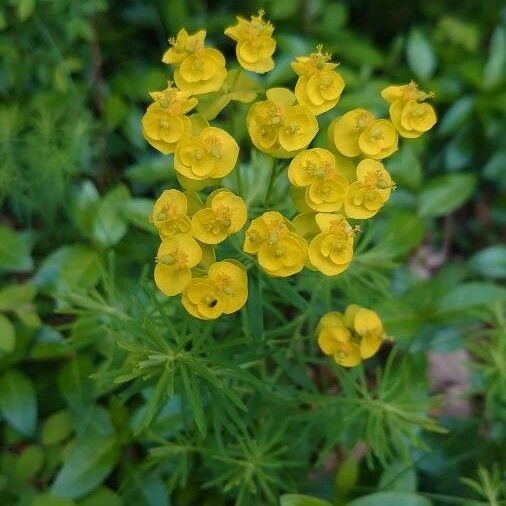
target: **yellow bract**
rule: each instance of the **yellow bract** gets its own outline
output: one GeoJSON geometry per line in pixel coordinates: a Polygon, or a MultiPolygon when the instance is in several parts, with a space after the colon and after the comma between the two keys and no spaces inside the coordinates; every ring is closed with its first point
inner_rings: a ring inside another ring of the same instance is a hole
{"type": "Polygon", "coordinates": [[[192,279],[183,292],[182,304],[191,315],[200,319],[208,320],[215,319],[224,314],[230,314],[237,311],[243,307],[248,297],[247,275],[244,267],[234,260],[224,260],[213,264],[209,269],[207,277],[192,279]]]}
{"type": "Polygon", "coordinates": [[[317,213],[314,218],[320,231],[310,242],[308,250],[309,261],[312,267],[317,270],[328,276],[332,276],[340,274],[348,268],[353,258],[353,254],[354,232],[352,228],[342,215],[330,213],[317,213]]]}
{"type": "Polygon", "coordinates": [[[189,136],[184,138],[177,146],[174,159],[174,167],[177,172],[188,179],[201,181],[212,178],[221,178],[227,175],[234,167],[237,161],[239,150],[239,146],[233,137],[225,131],[219,128],[213,127],[204,127],[197,136],[189,136]]]}
{"type": "Polygon", "coordinates": [[[305,188],[305,202],[310,209],[322,212],[335,212],[339,210],[343,204],[348,184],[346,178],[341,170],[342,161],[338,162],[335,157],[330,151],[320,148],[312,148],[304,151],[296,155],[290,164],[288,170],[288,177],[291,183],[297,187],[305,188]]]}
{"type": "Polygon", "coordinates": [[[433,95],[419,90],[416,84],[412,82],[410,84],[398,86],[390,86],[382,90],[382,97],[390,103],[390,116],[393,123],[401,136],[408,138],[416,138],[432,128],[437,121],[436,114],[433,107],[424,101],[433,95]]]}
{"type": "Polygon", "coordinates": [[[359,147],[362,153],[369,158],[380,160],[387,157],[398,150],[398,133],[391,121],[384,119],[379,119],[374,121],[367,127],[363,130],[359,137],[359,147]]]}
{"type": "Polygon", "coordinates": [[[277,277],[286,277],[301,271],[304,266],[307,255],[307,241],[296,232],[292,224],[277,211],[269,211],[252,221],[247,231],[243,248],[245,252],[257,255],[259,264],[267,274],[277,277]]]}
{"type": "Polygon", "coordinates": [[[192,129],[191,121],[185,114],[195,107],[198,99],[189,97],[189,94],[176,88],[175,89],[169,81],[168,86],[165,90],[161,91],[150,92],[150,95],[154,101],[148,108],[142,119],[142,128],[143,134],[147,141],[154,147],[165,154],[174,152],[178,143],[184,135],[190,134],[192,129]]]}
{"type": "Polygon", "coordinates": [[[226,76],[225,59],[220,51],[205,46],[206,30],[201,30],[190,36],[184,28],[178,32],[176,39],[169,39],[171,46],[165,53],[162,59],[164,63],[175,65],[174,79],[178,88],[193,95],[202,94],[220,90],[226,76]]]}
{"type": "Polygon", "coordinates": [[[185,194],[174,189],[165,190],[155,203],[149,220],[156,226],[162,239],[170,238],[179,233],[189,233],[191,230],[191,223],[187,214],[188,208],[188,203],[185,194]]]}
{"type": "Polygon", "coordinates": [[[331,312],[324,315],[321,319],[317,328],[317,338],[318,344],[323,353],[327,355],[333,355],[336,362],[344,367],[352,367],[361,363],[362,359],[370,358],[379,350],[381,343],[386,337],[381,320],[376,312],[356,305],[349,305],[344,314],[337,312],[331,312]]]}
{"type": "Polygon", "coordinates": [[[382,163],[378,161],[370,159],[364,159],[357,165],[357,181],[349,185],[344,204],[344,208],[346,216],[356,219],[365,219],[370,218],[376,214],[383,206],[389,198],[393,185],[390,175],[385,169],[382,163]]]}
{"type": "Polygon", "coordinates": [[[331,109],[336,105],[345,86],[344,79],[334,70],[338,65],[330,62],[331,57],[328,53],[322,54],[322,47],[318,45],[316,53],[312,53],[308,56],[297,57],[291,65],[293,69],[299,77],[296,84],[295,91],[296,98],[300,104],[309,108],[313,114],[318,115],[331,109]]]}
{"type": "Polygon", "coordinates": [[[271,23],[263,19],[264,12],[261,10],[257,16],[252,16],[250,21],[238,16],[236,25],[226,28],[224,34],[237,42],[236,49],[236,54],[238,62],[243,68],[261,74],[269,71],[274,68],[274,63],[272,56],[276,47],[276,41],[271,37],[274,29],[271,23]]]}
{"type": "Polygon", "coordinates": [[[266,91],[267,100],[255,103],[249,110],[247,118],[247,125],[250,136],[253,142],[258,149],[275,157],[288,158],[292,157],[299,151],[307,147],[318,131],[318,123],[313,113],[306,106],[294,105],[295,97],[291,91],[285,88],[272,88],[266,91]]]}
{"type": "Polygon", "coordinates": [[[247,209],[243,199],[237,196],[228,190],[220,189],[210,195],[207,201],[207,206],[203,209],[199,210],[192,218],[191,224],[193,236],[200,241],[207,244],[217,244],[225,240],[228,236],[241,230],[245,223],[247,218],[247,209]]]}
{"type": "Polygon", "coordinates": [[[163,240],[159,247],[157,254],[154,275],[155,282],[158,288],[167,296],[174,296],[183,291],[191,279],[191,268],[195,267],[202,259],[202,250],[196,241],[190,235],[180,233],[169,239],[163,240]]]}
{"type": "Polygon", "coordinates": [[[352,157],[358,156],[362,153],[359,143],[359,139],[362,133],[368,127],[375,121],[374,115],[365,109],[357,108],[336,119],[330,124],[328,134],[329,140],[329,144],[345,156],[352,157]]]}

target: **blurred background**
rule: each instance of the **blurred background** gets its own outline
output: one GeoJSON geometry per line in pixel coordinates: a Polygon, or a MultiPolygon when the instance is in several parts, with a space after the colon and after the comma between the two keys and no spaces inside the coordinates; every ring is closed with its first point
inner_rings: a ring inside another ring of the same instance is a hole
{"type": "MultiPolygon", "coordinates": [[[[506,85],[506,6],[499,0],[368,1],[298,0],[242,1],[152,0],[3,0],[0,7],[0,397],[2,450],[0,476],[1,504],[68,505],[169,504],[166,472],[146,460],[146,446],[128,433],[129,408],[108,388],[98,389],[89,376],[106,353],[90,320],[82,319],[76,330],[75,319],[61,310],[70,306],[59,296],[69,292],[80,294],[96,286],[114,251],[118,286],[132,294],[143,271],[148,273],[157,242],[146,219],[155,196],[175,182],[165,157],[146,145],[139,124],[150,97],[147,92],[164,88],[170,71],[160,60],[168,39],[184,26],[190,31],[206,27],[209,41],[233,59],[234,45],[222,33],[238,13],[249,17],[263,7],[275,26],[276,68],[266,76],[267,86],[293,85],[296,79],[289,65],[294,56],[310,53],[319,42],[332,53],[347,84],[337,108],[323,117],[319,140],[324,143],[325,125],[340,112],[361,106],[383,115],[387,109],[379,94],[384,85],[416,81],[424,91],[434,91],[439,120],[433,132],[404,145],[386,164],[398,187],[373,233],[374,248],[358,256],[350,281],[367,269],[372,273],[360,283],[381,284],[388,275],[390,296],[378,306],[390,334],[399,337],[399,348],[420,357],[414,368],[428,382],[420,395],[439,394],[444,402],[434,412],[452,432],[452,437],[427,436],[425,442],[432,451],[424,454],[416,471],[396,481],[400,490],[421,488],[432,493],[436,505],[446,497],[474,497],[492,505],[483,480],[493,482],[499,498],[504,477],[506,429],[506,371],[505,290],[499,285],[506,277],[506,85]],[[73,474],[76,462],[87,464],[81,476],[73,474]],[[476,474],[482,463],[488,470],[481,483],[476,474]],[[462,475],[477,480],[474,487],[461,482],[462,475]],[[71,349],[61,344],[70,336],[71,349]]],[[[194,476],[173,498],[173,505],[205,504],[197,496],[203,476],[194,476]]],[[[318,495],[329,484],[317,472],[303,488],[318,495]]],[[[247,139],[242,117],[228,122],[239,142],[247,139]]],[[[379,471],[366,470],[359,484],[375,490],[379,471]]],[[[227,504],[219,493],[207,494],[208,504],[227,504]]],[[[329,476],[335,474],[337,463],[326,462],[329,476]]],[[[342,285],[344,293],[353,294],[353,283],[342,285]]],[[[476,504],[459,498],[453,504],[476,504]]]]}

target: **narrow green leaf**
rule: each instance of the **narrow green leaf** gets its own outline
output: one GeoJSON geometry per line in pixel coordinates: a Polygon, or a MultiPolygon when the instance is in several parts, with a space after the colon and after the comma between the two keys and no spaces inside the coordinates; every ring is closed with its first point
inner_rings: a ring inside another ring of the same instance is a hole
{"type": "Polygon", "coordinates": [[[304,311],[307,309],[308,303],[300,294],[292,284],[288,280],[277,278],[267,277],[266,279],[267,283],[277,294],[281,296],[286,303],[293,306],[302,311],[304,311]]]}
{"type": "Polygon", "coordinates": [[[203,436],[205,435],[207,430],[204,412],[198,387],[193,378],[191,380],[185,365],[181,365],[179,369],[185,390],[190,402],[197,427],[203,436]]]}
{"type": "Polygon", "coordinates": [[[61,410],[54,413],[45,420],[42,426],[42,445],[52,445],[61,442],[69,436],[73,430],[73,423],[71,413],[67,410],[61,410]]]}
{"type": "Polygon", "coordinates": [[[261,339],[264,332],[264,328],[262,304],[261,276],[254,275],[251,269],[248,273],[248,290],[249,294],[246,306],[246,309],[250,334],[257,339],[261,339]]]}
{"type": "Polygon", "coordinates": [[[428,499],[420,495],[401,492],[380,492],[361,497],[348,503],[347,506],[382,506],[391,505],[414,506],[432,506],[432,502],[428,499]]]}
{"type": "Polygon", "coordinates": [[[484,89],[489,89],[494,87],[504,80],[506,74],[505,70],[506,64],[506,28],[499,26],[494,31],[490,44],[490,51],[488,59],[484,69],[483,82],[484,89]]]}
{"type": "Polygon", "coordinates": [[[2,414],[10,425],[20,432],[29,436],[33,434],[36,428],[37,416],[37,403],[34,388],[29,378],[24,374],[17,370],[13,369],[5,373],[0,379],[0,409],[2,414]]]}
{"type": "Polygon", "coordinates": [[[297,494],[285,494],[280,497],[280,506],[332,506],[330,502],[317,498],[305,495],[297,494]]]}

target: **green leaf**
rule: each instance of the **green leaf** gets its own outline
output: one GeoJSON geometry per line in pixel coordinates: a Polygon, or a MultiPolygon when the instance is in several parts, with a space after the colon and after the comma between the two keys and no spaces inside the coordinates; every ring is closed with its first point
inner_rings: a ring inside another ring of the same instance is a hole
{"type": "Polygon", "coordinates": [[[19,310],[24,306],[31,302],[35,296],[36,292],[35,286],[29,283],[22,284],[10,285],[0,289],[0,311],[12,311],[19,310]]]}
{"type": "Polygon", "coordinates": [[[467,314],[471,309],[485,306],[490,306],[499,301],[506,301],[506,289],[495,284],[482,282],[467,282],[459,285],[452,289],[441,298],[437,305],[437,316],[445,316],[456,313],[467,314]]]}
{"type": "Polygon", "coordinates": [[[436,57],[432,46],[428,39],[421,31],[415,29],[411,31],[408,39],[406,49],[406,54],[408,63],[411,69],[420,80],[427,80],[432,76],[436,67],[436,57]]]}
{"type": "Polygon", "coordinates": [[[475,188],[476,182],[475,176],[471,174],[450,174],[434,178],[419,195],[419,212],[422,216],[429,217],[436,217],[451,213],[467,201],[471,196],[475,188]]]}
{"type": "Polygon", "coordinates": [[[284,279],[278,278],[267,277],[266,280],[267,284],[272,287],[275,292],[282,297],[285,302],[289,305],[292,305],[303,312],[307,309],[308,303],[300,294],[297,290],[289,281],[284,279]]]}
{"type": "Polygon", "coordinates": [[[59,497],[56,497],[49,493],[42,494],[36,495],[33,501],[33,506],[77,506],[76,502],[72,500],[59,497]]]}
{"type": "Polygon", "coordinates": [[[0,352],[7,353],[12,353],[15,347],[16,339],[15,330],[12,324],[8,318],[1,314],[0,315],[0,352]]]}
{"type": "Polygon", "coordinates": [[[98,191],[93,183],[90,181],[85,180],[75,192],[73,196],[71,208],[72,210],[72,217],[75,223],[86,237],[91,238],[94,216],[99,200],[100,200],[98,191]]]}
{"type": "Polygon", "coordinates": [[[40,472],[44,464],[44,451],[38,446],[32,445],[26,447],[18,458],[16,468],[16,475],[19,480],[24,481],[30,479],[40,472]]]}
{"type": "Polygon", "coordinates": [[[97,207],[94,218],[92,234],[95,241],[102,247],[109,247],[114,245],[123,237],[127,230],[127,223],[123,215],[122,211],[125,204],[130,198],[130,194],[128,188],[123,185],[119,185],[108,193],[100,202],[97,207]]]}
{"type": "Polygon", "coordinates": [[[394,462],[384,470],[379,483],[378,488],[393,491],[400,492],[415,493],[417,489],[417,477],[414,467],[408,466],[401,462],[394,462]]]}
{"type": "Polygon", "coordinates": [[[348,503],[347,506],[384,506],[388,505],[417,506],[432,506],[432,502],[428,499],[420,495],[401,492],[380,492],[361,497],[348,503]]]}
{"type": "Polygon", "coordinates": [[[73,359],[66,363],[60,371],[58,378],[58,384],[60,392],[72,409],[78,410],[87,406],[93,398],[93,384],[89,377],[93,371],[93,366],[88,356],[84,355],[73,359]]]}
{"type": "Polygon", "coordinates": [[[120,448],[115,438],[108,439],[94,439],[78,440],[57,476],[52,487],[51,492],[55,495],[65,498],[76,499],[81,497],[95,488],[102,483],[112,470],[118,461],[120,453],[120,448]]]}
{"type": "Polygon", "coordinates": [[[188,396],[192,409],[196,425],[202,435],[205,435],[207,430],[205,417],[199,390],[194,378],[190,378],[186,365],[182,365],[179,369],[183,382],[186,394],[188,396]]]}
{"type": "Polygon", "coordinates": [[[100,257],[97,252],[85,246],[79,245],[73,245],[69,246],[62,246],[56,250],[44,260],[33,280],[34,284],[41,288],[58,293],[83,291],[97,283],[100,274],[101,264],[100,257]]]}
{"type": "Polygon", "coordinates": [[[67,438],[73,432],[73,422],[71,414],[68,410],[61,410],[54,413],[45,420],[42,426],[42,445],[52,445],[60,442],[67,438]]]}
{"type": "Polygon", "coordinates": [[[29,436],[33,434],[36,428],[37,416],[37,403],[34,389],[30,380],[27,376],[18,370],[13,369],[5,373],[0,379],[0,409],[4,417],[11,426],[20,432],[29,436]]]}
{"type": "Polygon", "coordinates": [[[34,10],[36,5],[36,1],[34,0],[20,0],[17,10],[18,16],[20,20],[20,21],[24,21],[30,17],[34,10]]]}
{"type": "Polygon", "coordinates": [[[402,187],[404,186],[412,189],[416,189],[420,186],[422,179],[422,171],[421,164],[415,152],[411,146],[405,143],[396,154],[387,161],[386,166],[396,184],[402,187]]]}
{"type": "Polygon", "coordinates": [[[474,110],[475,102],[475,96],[464,96],[456,101],[448,110],[444,116],[439,126],[438,132],[442,135],[448,135],[457,131],[467,121],[468,121],[474,110]]]}
{"type": "Polygon", "coordinates": [[[0,225],[0,270],[4,270],[14,272],[23,272],[30,271],[33,267],[33,263],[28,246],[20,234],[7,227],[0,225]]]}
{"type": "Polygon", "coordinates": [[[154,225],[149,220],[149,216],[153,208],[153,202],[151,199],[143,198],[133,198],[126,202],[123,208],[123,215],[130,223],[140,228],[156,235],[157,231],[154,225]]]}
{"type": "Polygon", "coordinates": [[[333,506],[330,502],[317,498],[305,495],[295,494],[285,494],[280,497],[280,506],[333,506]]]}
{"type": "Polygon", "coordinates": [[[79,502],[80,506],[120,506],[124,504],[120,496],[113,491],[109,488],[105,487],[100,487],[100,488],[91,493],[84,498],[79,502]]]}
{"type": "Polygon", "coordinates": [[[357,459],[351,454],[340,466],[336,474],[335,480],[336,490],[340,495],[347,495],[348,492],[354,488],[358,480],[359,474],[359,467],[357,459]]]}
{"type": "Polygon", "coordinates": [[[262,305],[261,277],[253,274],[252,269],[248,273],[248,290],[249,294],[246,306],[246,310],[250,334],[257,339],[261,339],[264,332],[264,327],[262,305]]]}
{"type": "Polygon", "coordinates": [[[500,245],[496,245],[485,248],[474,255],[469,262],[470,267],[478,273],[486,277],[505,279],[506,277],[506,246],[500,245]]]}
{"type": "Polygon", "coordinates": [[[485,89],[493,88],[505,79],[506,53],[506,28],[498,26],[494,32],[490,44],[490,51],[488,59],[484,69],[483,81],[483,85],[485,89]]]}

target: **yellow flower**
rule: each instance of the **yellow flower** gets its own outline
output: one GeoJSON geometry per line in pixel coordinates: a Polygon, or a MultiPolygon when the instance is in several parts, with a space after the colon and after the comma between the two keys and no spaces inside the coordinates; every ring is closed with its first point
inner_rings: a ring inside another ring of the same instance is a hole
{"type": "Polygon", "coordinates": [[[260,150],[273,156],[281,158],[288,158],[294,156],[299,151],[307,147],[318,131],[318,123],[313,113],[306,106],[294,105],[295,97],[291,91],[285,88],[272,88],[266,91],[267,100],[255,103],[249,110],[247,118],[247,127],[254,145],[260,150]]]}
{"type": "Polygon", "coordinates": [[[174,152],[177,144],[183,136],[191,133],[192,129],[191,121],[185,114],[193,109],[197,103],[197,99],[191,97],[185,92],[173,87],[171,81],[165,90],[161,91],[149,92],[154,101],[148,108],[142,119],[142,129],[145,139],[154,147],[165,154],[174,152]]]}
{"type": "Polygon", "coordinates": [[[292,224],[277,211],[269,211],[252,221],[247,231],[243,248],[245,252],[258,255],[258,263],[267,274],[277,277],[286,277],[301,271],[304,266],[307,255],[307,241],[296,232],[292,224]]]}
{"type": "Polygon", "coordinates": [[[410,84],[398,86],[390,86],[381,91],[382,97],[391,104],[389,111],[392,122],[402,137],[413,138],[418,137],[433,127],[437,120],[436,114],[433,107],[424,101],[434,95],[433,94],[424,92],[418,89],[417,85],[412,82],[410,84]]]}
{"type": "Polygon", "coordinates": [[[237,161],[239,150],[239,146],[233,137],[225,131],[219,128],[213,127],[205,127],[197,136],[185,137],[178,145],[175,153],[174,162],[175,170],[184,177],[189,179],[201,181],[211,178],[218,179],[227,175],[234,167],[237,161]]]}
{"type": "Polygon", "coordinates": [[[169,39],[171,46],[165,53],[162,59],[164,63],[175,65],[174,79],[178,88],[193,95],[202,94],[220,90],[226,76],[225,59],[221,52],[216,49],[205,46],[206,30],[201,30],[192,35],[188,34],[186,30],[182,28],[177,35],[176,39],[169,39]]]}
{"type": "Polygon", "coordinates": [[[172,296],[182,292],[191,279],[191,268],[195,267],[202,259],[202,250],[196,241],[190,235],[180,233],[169,239],[163,240],[158,250],[156,260],[154,275],[155,282],[158,288],[167,296],[172,296]]]}
{"type": "Polygon", "coordinates": [[[224,34],[237,42],[236,49],[237,60],[242,67],[248,70],[261,74],[269,71],[274,68],[274,63],[272,56],[276,47],[276,41],[271,37],[274,29],[271,23],[263,19],[264,11],[260,10],[258,16],[252,16],[250,21],[237,16],[237,25],[226,28],[224,34]]]}
{"type": "Polygon", "coordinates": [[[322,317],[317,327],[316,332],[318,344],[323,353],[327,355],[333,355],[336,362],[344,367],[352,367],[360,364],[363,359],[369,358],[377,352],[385,336],[382,323],[377,314],[373,311],[353,304],[347,307],[344,315],[338,312],[329,312],[322,317]]]}
{"type": "Polygon", "coordinates": [[[340,214],[322,213],[315,214],[315,220],[320,230],[319,234],[311,240],[308,250],[309,260],[313,267],[328,276],[338,275],[347,269],[352,261],[353,255],[354,231],[347,221],[340,214]]]}
{"type": "Polygon", "coordinates": [[[247,276],[244,267],[235,260],[224,260],[213,264],[209,269],[208,276],[204,278],[194,278],[187,286],[183,293],[182,304],[191,315],[204,320],[216,319],[223,314],[230,314],[236,312],[244,306],[248,296],[247,276]]]}
{"type": "Polygon", "coordinates": [[[356,219],[365,219],[370,218],[376,214],[383,206],[389,198],[393,185],[391,178],[381,162],[370,159],[364,159],[357,165],[357,181],[349,185],[344,204],[344,208],[346,216],[356,219]]]}
{"type": "Polygon", "coordinates": [[[299,77],[296,84],[295,91],[296,98],[300,104],[309,108],[313,114],[318,115],[332,109],[337,103],[344,88],[345,84],[340,74],[335,71],[337,64],[329,62],[331,58],[330,54],[321,52],[323,46],[319,45],[316,53],[312,53],[308,56],[298,57],[291,63],[292,67],[299,77]]]}
{"type": "Polygon", "coordinates": [[[221,189],[212,193],[208,198],[206,208],[198,211],[192,218],[192,232],[195,238],[204,243],[209,244],[217,244],[225,240],[228,236],[241,230],[245,223],[247,218],[247,209],[243,199],[237,196],[228,190],[221,189]]]}
{"type": "Polygon", "coordinates": [[[155,203],[149,220],[156,226],[162,239],[166,239],[174,236],[179,233],[190,233],[191,229],[191,223],[187,214],[188,208],[188,203],[185,194],[175,189],[165,190],[155,203]]]}
{"type": "Polygon", "coordinates": [[[342,174],[339,161],[339,167],[335,157],[330,151],[320,148],[313,148],[297,154],[290,164],[288,170],[288,178],[293,185],[299,187],[305,187],[305,202],[311,209],[322,212],[335,212],[339,210],[343,204],[348,184],[347,180],[342,174]]]}
{"type": "Polygon", "coordinates": [[[362,153],[369,158],[375,159],[379,160],[385,158],[398,150],[398,136],[397,131],[391,121],[384,119],[378,119],[371,123],[367,128],[363,130],[359,137],[359,147],[362,153]]]}
{"type": "Polygon", "coordinates": [[[370,112],[364,109],[359,108],[353,110],[334,120],[329,126],[328,136],[330,146],[336,149],[345,156],[352,157],[358,156],[362,153],[359,143],[359,139],[364,130],[375,121],[374,115],[370,112]]]}

